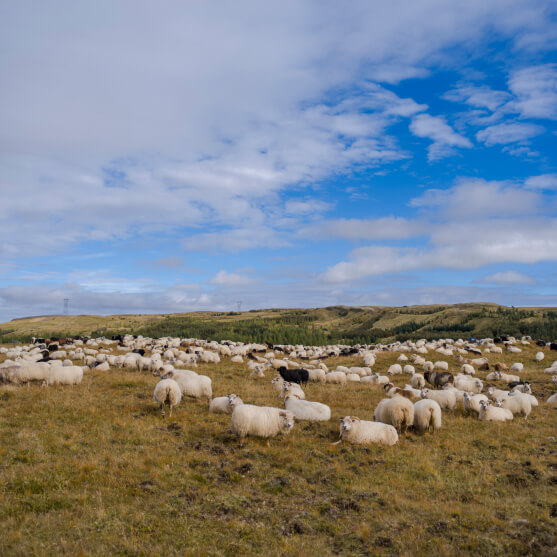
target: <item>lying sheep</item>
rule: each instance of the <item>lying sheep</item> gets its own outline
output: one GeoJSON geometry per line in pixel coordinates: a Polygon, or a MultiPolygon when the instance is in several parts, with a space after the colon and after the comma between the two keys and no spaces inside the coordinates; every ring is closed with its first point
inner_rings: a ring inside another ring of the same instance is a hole
{"type": "Polygon", "coordinates": [[[299,399],[303,400],[306,398],[305,394],[300,385],[294,383],[284,382],[281,389],[280,396],[282,399],[289,395],[296,395],[299,399]]]}
{"type": "Polygon", "coordinates": [[[457,375],[455,379],[455,387],[460,390],[472,392],[478,394],[482,392],[483,388],[483,384],[481,380],[472,378],[472,377],[465,375],[457,375]]]}
{"type": "Polygon", "coordinates": [[[386,384],[390,382],[390,378],[387,376],[382,376],[377,374],[373,374],[373,375],[362,378],[361,381],[363,383],[368,383],[373,384],[382,385],[386,384]]]}
{"type": "Polygon", "coordinates": [[[470,364],[463,364],[461,367],[461,373],[468,375],[475,375],[475,368],[470,364]]]}
{"type": "Polygon", "coordinates": [[[279,434],[289,434],[294,425],[294,414],[290,411],[272,407],[263,407],[246,404],[236,407],[232,413],[231,422],[231,430],[242,442],[246,436],[273,437],[279,434]]]}
{"type": "Polygon", "coordinates": [[[506,374],[499,371],[495,371],[487,375],[486,380],[489,381],[501,381],[507,383],[516,382],[520,382],[520,377],[515,375],[506,374]]]}
{"type": "Polygon", "coordinates": [[[312,401],[300,400],[296,394],[287,394],[283,401],[286,409],[294,414],[295,418],[299,420],[306,420],[311,422],[316,421],[330,421],[331,413],[330,407],[322,403],[312,401]]]}
{"type": "Polygon", "coordinates": [[[171,417],[173,407],[180,403],[182,395],[181,389],[178,383],[172,379],[161,379],[156,385],[154,391],[154,400],[160,404],[162,416],[165,417],[165,410],[164,405],[169,404],[169,417],[171,417]]]}
{"type": "Polygon", "coordinates": [[[326,374],[325,377],[325,382],[328,383],[338,384],[342,385],[346,385],[347,381],[347,377],[345,372],[339,371],[334,371],[326,374]]]}
{"type": "Polygon", "coordinates": [[[392,425],[399,431],[406,430],[413,425],[414,413],[414,408],[412,402],[406,398],[399,396],[395,396],[394,398],[381,400],[375,409],[374,414],[375,421],[392,425]]]}
{"type": "Polygon", "coordinates": [[[498,407],[492,406],[490,401],[480,401],[480,411],[478,417],[480,421],[500,421],[504,422],[513,419],[513,415],[511,411],[507,409],[498,407]]]}
{"type": "Polygon", "coordinates": [[[416,395],[413,390],[401,389],[395,386],[391,383],[388,383],[382,387],[385,391],[387,396],[391,398],[395,396],[402,396],[409,399],[418,398],[420,397],[416,395]]]}
{"type": "Polygon", "coordinates": [[[387,375],[395,375],[402,374],[402,368],[400,364],[394,364],[390,366],[387,371],[387,375]]]}
{"type": "Polygon", "coordinates": [[[222,413],[231,414],[236,406],[239,406],[243,404],[242,400],[238,395],[234,394],[228,394],[230,395],[219,397],[215,397],[211,402],[209,408],[209,412],[216,413],[222,413]]]}
{"type": "Polygon", "coordinates": [[[428,399],[423,399],[414,403],[414,419],[413,426],[415,430],[421,433],[428,431],[434,431],[441,428],[442,421],[441,416],[441,409],[439,405],[436,401],[428,399]]]}
{"type": "Polygon", "coordinates": [[[396,430],[393,426],[384,423],[361,420],[357,417],[353,416],[347,416],[340,419],[340,439],[334,445],[339,443],[344,440],[353,444],[379,444],[391,446],[398,442],[398,435],[396,430]]]}
{"type": "Polygon", "coordinates": [[[455,394],[452,390],[445,390],[437,391],[426,389],[421,390],[421,397],[424,399],[430,399],[434,400],[439,404],[442,409],[454,410],[457,404],[457,400],[455,394]]]}

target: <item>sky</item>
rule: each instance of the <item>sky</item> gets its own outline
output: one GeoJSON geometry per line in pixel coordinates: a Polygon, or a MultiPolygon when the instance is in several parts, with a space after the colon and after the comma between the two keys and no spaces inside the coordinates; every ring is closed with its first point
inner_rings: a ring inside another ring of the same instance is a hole
{"type": "Polygon", "coordinates": [[[557,3],[543,0],[479,0],[345,1],[320,0],[165,2],[133,0],[83,2],[22,0],[0,3],[0,319],[62,313],[64,297],[72,314],[156,313],[340,305],[401,305],[482,301],[519,306],[557,306],[557,3]]]}

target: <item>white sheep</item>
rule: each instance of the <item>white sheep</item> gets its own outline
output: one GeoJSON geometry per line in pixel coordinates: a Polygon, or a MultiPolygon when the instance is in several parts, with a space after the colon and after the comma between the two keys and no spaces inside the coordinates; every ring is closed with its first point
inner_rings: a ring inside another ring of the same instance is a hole
{"type": "Polygon", "coordinates": [[[380,385],[384,385],[390,382],[390,378],[387,376],[382,376],[377,374],[373,374],[373,375],[362,378],[361,381],[363,383],[367,383],[380,385]]]}
{"type": "Polygon", "coordinates": [[[448,362],[444,361],[436,361],[433,365],[434,370],[448,371],[449,367],[448,362]]]}
{"type": "Polygon", "coordinates": [[[415,370],[414,366],[408,364],[404,366],[403,371],[404,373],[412,375],[415,374],[415,370]]]}
{"type": "Polygon", "coordinates": [[[396,396],[392,398],[381,400],[375,409],[374,414],[375,421],[390,424],[400,431],[404,428],[404,431],[413,424],[414,414],[414,408],[412,402],[406,398],[401,396],[396,396]]]}
{"type": "Polygon", "coordinates": [[[478,394],[482,392],[483,388],[483,384],[481,380],[472,378],[472,377],[465,375],[460,375],[460,374],[455,377],[455,387],[460,390],[474,392],[472,393],[478,394]]]}
{"type": "Polygon", "coordinates": [[[188,374],[183,373],[182,370],[173,370],[161,377],[164,379],[170,378],[176,381],[180,387],[182,395],[197,398],[206,398],[210,401],[212,397],[212,381],[208,376],[186,373],[188,374]]]}
{"type": "Polygon", "coordinates": [[[178,383],[172,379],[161,379],[156,385],[154,391],[154,400],[160,404],[162,416],[166,416],[164,406],[167,402],[169,406],[169,417],[171,417],[173,407],[180,403],[182,395],[181,389],[178,383]]]}
{"type": "Polygon", "coordinates": [[[411,380],[411,386],[416,389],[421,389],[425,387],[425,380],[423,376],[423,375],[416,373],[412,375],[411,380]]]}
{"type": "Polygon", "coordinates": [[[316,421],[326,421],[330,420],[331,414],[331,410],[329,406],[319,402],[300,400],[296,394],[287,394],[283,401],[286,409],[294,414],[295,418],[299,420],[316,421]]]}
{"type": "Polygon", "coordinates": [[[325,382],[328,383],[346,385],[347,381],[347,377],[345,372],[340,371],[334,371],[326,374],[325,377],[325,382]]]}
{"type": "Polygon", "coordinates": [[[480,401],[480,411],[478,417],[480,421],[500,421],[504,422],[513,419],[513,415],[511,411],[505,408],[495,407],[491,405],[490,401],[480,401]]]}
{"type": "Polygon", "coordinates": [[[521,381],[519,376],[507,374],[499,371],[494,371],[487,375],[486,380],[489,381],[501,381],[507,383],[517,381],[521,381]]]}
{"type": "Polygon", "coordinates": [[[520,373],[522,372],[524,367],[523,363],[519,362],[515,362],[517,363],[513,363],[510,369],[510,371],[512,371],[516,373],[520,373]]]}
{"type": "Polygon", "coordinates": [[[480,403],[482,400],[487,401],[488,399],[486,395],[482,394],[475,394],[473,395],[469,393],[465,393],[463,397],[463,407],[466,414],[474,412],[479,415],[480,409],[480,403]]]}
{"type": "Polygon", "coordinates": [[[347,382],[361,382],[361,376],[355,373],[348,373],[347,375],[346,373],[346,378],[347,382]]]}
{"type": "Polygon", "coordinates": [[[461,367],[461,371],[463,374],[470,375],[475,375],[475,368],[470,364],[463,364],[461,367]]]}
{"type": "Polygon", "coordinates": [[[546,402],[550,404],[557,404],[557,393],[555,393],[549,397],[546,402]]]}
{"type": "Polygon", "coordinates": [[[503,399],[509,396],[510,392],[495,388],[496,387],[489,387],[486,389],[486,393],[491,400],[494,400],[498,398],[503,399]]]}
{"type": "Polygon", "coordinates": [[[536,353],[535,358],[537,362],[539,362],[543,361],[545,356],[543,352],[540,351],[536,353]]]}
{"type": "Polygon", "coordinates": [[[428,399],[424,399],[414,403],[414,420],[413,425],[415,430],[419,432],[423,432],[431,430],[433,432],[436,430],[441,428],[442,421],[441,416],[441,409],[439,405],[436,401],[428,399]]]}
{"type": "Polygon", "coordinates": [[[402,368],[400,364],[394,364],[390,366],[387,371],[387,375],[395,375],[402,374],[402,368]]]}
{"type": "Polygon", "coordinates": [[[504,399],[497,399],[496,403],[500,401],[500,406],[509,410],[514,414],[512,415],[519,414],[524,415],[525,419],[528,417],[532,410],[532,406],[530,400],[525,396],[509,396],[504,399]]]}
{"type": "Polygon", "coordinates": [[[325,382],[325,379],[326,371],[321,368],[316,368],[318,369],[308,369],[308,377],[310,381],[317,382],[325,382]]]}
{"type": "Polygon", "coordinates": [[[32,364],[20,365],[5,361],[0,367],[0,381],[18,384],[26,383],[34,381],[45,381],[50,371],[50,367],[47,363],[41,362],[32,364]]]}
{"type": "Polygon", "coordinates": [[[303,390],[299,384],[284,381],[282,385],[281,391],[279,397],[284,398],[289,395],[294,395],[303,400],[306,398],[303,390]]]}
{"type": "Polygon", "coordinates": [[[455,409],[457,404],[457,400],[455,394],[452,390],[442,390],[438,391],[427,389],[423,389],[421,392],[421,397],[424,399],[430,399],[435,400],[439,404],[442,409],[447,409],[451,410],[455,409]]]}
{"type": "Polygon", "coordinates": [[[272,437],[281,434],[289,434],[294,425],[294,414],[290,411],[272,407],[263,407],[247,404],[236,406],[232,414],[231,421],[231,428],[233,433],[243,441],[246,436],[272,437]]]}
{"type": "Polygon", "coordinates": [[[215,397],[211,402],[209,408],[209,412],[218,413],[224,413],[231,414],[236,406],[239,406],[243,404],[242,400],[238,395],[234,394],[228,394],[230,395],[219,397],[215,397]]]}
{"type": "Polygon", "coordinates": [[[347,416],[340,419],[340,439],[334,445],[339,443],[344,440],[353,444],[379,444],[391,446],[398,442],[398,434],[395,428],[391,425],[379,422],[366,421],[354,416],[347,416]]]}

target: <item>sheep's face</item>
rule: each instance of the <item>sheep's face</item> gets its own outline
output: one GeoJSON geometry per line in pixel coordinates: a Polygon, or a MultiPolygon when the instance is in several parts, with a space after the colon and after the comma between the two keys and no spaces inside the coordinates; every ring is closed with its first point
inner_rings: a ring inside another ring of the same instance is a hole
{"type": "Polygon", "coordinates": [[[429,391],[428,389],[422,389],[420,393],[421,398],[423,399],[427,398],[429,391]]]}
{"type": "Polygon", "coordinates": [[[488,396],[492,396],[494,391],[494,388],[492,387],[488,387],[486,391],[486,392],[488,396]]]}
{"type": "Polygon", "coordinates": [[[346,432],[351,430],[354,422],[350,416],[346,416],[346,417],[340,419],[340,434],[342,435],[343,432],[346,432]]]}
{"type": "Polygon", "coordinates": [[[238,395],[234,394],[229,394],[228,397],[228,404],[233,407],[239,404],[240,400],[240,398],[238,395]]]}
{"type": "Polygon", "coordinates": [[[281,411],[279,415],[280,417],[280,425],[282,433],[289,433],[293,427],[295,422],[295,418],[293,413],[289,411],[281,411]]]}
{"type": "Polygon", "coordinates": [[[499,407],[501,407],[503,403],[503,399],[499,398],[496,398],[494,402],[494,406],[499,407]]]}
{"type": "Polygon", "coordinates": [[[481,402],[480,400],[480,405],[481,409],[486,410],[490,404],[490,403],[491,402],[482,400],[481,402]]]}
{"type": "Polygon", "coordinates": [[[469,393],[464,393],[463,398],[466,401],[470,401],[471,399],[471,397],[469,393]]]}

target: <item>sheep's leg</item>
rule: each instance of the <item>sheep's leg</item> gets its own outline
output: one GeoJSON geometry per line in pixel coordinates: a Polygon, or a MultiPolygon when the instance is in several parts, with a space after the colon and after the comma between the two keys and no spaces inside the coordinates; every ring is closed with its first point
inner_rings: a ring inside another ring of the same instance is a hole
{"type": "Polygon", "coordinates": [[[165,414],[164,403],[161,403],[161,413],[164,418],[165,416],[165,414]]]}
{"type": "Polygon", "coordinates": [[[271,440],[267,439],[266,446],[270,448],[270,441],[271,440]]]}
{"type": "Polygon", "coordinates": [[[169,417],[170,419],[172,415],[172,411],[173,407],[172,404],[169,404],[169,417]]]}

